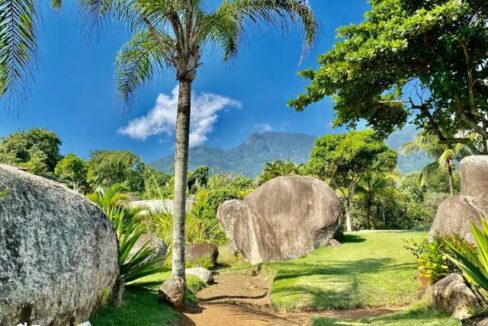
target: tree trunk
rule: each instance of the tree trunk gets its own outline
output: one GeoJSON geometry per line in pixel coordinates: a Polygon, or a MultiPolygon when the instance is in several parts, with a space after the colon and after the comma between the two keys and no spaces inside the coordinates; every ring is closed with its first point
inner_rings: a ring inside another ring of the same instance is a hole
{"type": "Polygon", "coordinates": [[[450,193],[452,197],[453,196],[455,195],[454,187],[453,172],[452,163],[450,162],[448,162],[448,171],[450,193]]]}
{"type": "Polygon", "coordinates": [[[177,113],[176,128],[175,168],[174,193],[173,235],[172,270],[173,276],[181,277],[186,280],[185,275],[185,226],[186,204],[187,175],[190,125],[191,101],[191,81],[185,79],[179,81],[179,93],[177,113]]]}
{"type": "Polygon", "coordinates": [[[367,200],[367,227],[368,229],[372,229],[371,213],[372,207],[372,200],[370,195],[368,195],[367,200]]]}
{"type": "Polygon", "coordinates": [[[349,199],[346,199],[345,206],[346,227],[346,229],[347,232],[352,232],[352,225],[351,208],[351,204],[349,199]]]}

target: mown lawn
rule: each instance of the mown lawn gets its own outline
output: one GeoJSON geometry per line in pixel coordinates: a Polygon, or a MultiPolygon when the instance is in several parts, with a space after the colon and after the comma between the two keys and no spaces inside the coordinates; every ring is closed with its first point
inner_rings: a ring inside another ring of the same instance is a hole
{"type": "Polygon", "coordinates": [[[309,325],[316,326],[362,326],[371,325],[384,326],[388,325],[403,326],[461,326],[460,322],[426,307],[419,307],[410,309],[404,312],[400,312],[383,316],[363,319],[356,321],[341,321],[328,318],[318,318],[312,321],[309,325]]]}
{"type": "Polygon", "coordinates": [[[413,240],[417,242],[427,237],[427,232],[395,231],[365,231],[352,234],[346,234],[339,249],[334,249],[329,247],[319,249],[304,258],[280,263],[267,265],[276,273],[271,288],[271,305],[280,310],[311,310],[350,309],[370,307],[398,307],[410,305],[417,300],[418,288],[415,279],[415,259],[405,247],[407,241],[413,240]]]}
{"type": "MultiPolygon", "coordinates": [[[[148,290],[127,288],[124,293],[122,304],[116,308],[113,305],[109,304],[99,309],[92,317],[90,321],[93,326],[165,326],[176,325],[181,318],[181,314],[172,309],[170,306],[157,301],[157,295],[158,285],[148,290]]],[[[186,300],[191,301],[195,300],[193,293],[204,286],[198,278],[188,275],[187,280],[189,291],[186,300]]],[[[166,272],[148,278],[148,281],[161,283],[171,276],[170,272],[166,272]]]]}

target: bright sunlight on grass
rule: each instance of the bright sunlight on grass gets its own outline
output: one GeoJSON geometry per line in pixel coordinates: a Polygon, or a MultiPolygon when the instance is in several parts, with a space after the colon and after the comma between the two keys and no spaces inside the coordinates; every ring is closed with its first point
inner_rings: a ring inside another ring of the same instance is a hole
{"type": "Polygon", "coordinates": [[[415,259],[409,251],[405,249],[406,241],[420,241],[428,235],[424,232],[398,231],[366,231],[344,235],[342,246],[338,250],[330,247],[319,249],[304,258],[268,265],[276,274],[271,289],[270,303],[276,308],[282,310],[305,310],[350,309],[368,307],[395,307],[406,306],[415,302],[418,289],[415,280],[415,259]]]}

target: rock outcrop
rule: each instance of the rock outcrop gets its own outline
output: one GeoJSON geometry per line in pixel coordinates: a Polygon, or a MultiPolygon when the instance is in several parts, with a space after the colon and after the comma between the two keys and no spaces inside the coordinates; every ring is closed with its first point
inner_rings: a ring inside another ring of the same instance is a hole
{"type": "Polygon", "coordinates": [[[25,323],[29,325],[50,325],[54,326],[75,325],[87,320],[100,303],[107,299],[118,276],[118,255],[117,240],[112,224],[100,209],[79,194],[59,184],[40,177],[34,176],[9,166],[0,164],[0,325],[15,325],[25,323]]]}
{"type": "Polygon", "coordinates": [[[164,259],[166,256],[167,248],[163,241],[159,238],[155,236],[147,234],[143,234],[134,245],[129,254],[129,256],[132,256],[144,246],[151,249],[155,250],[154,254],[148,257],[146,260],[150,260],[154,258],[159,258],[164,259]]]}
{"type": "Polygon", "coordinates": [[[184,279],[177,277],[172,277],[164,282],[160,287],[158,293],[158,299],[163,302],[166,302],[178,308],[183,307],[184,303],[184,297],[186,286],[184,279]]]}
{"type": "Polygon", "coordinates": [[[440,280],[432,286],[432,300],[434,308],[449,314],[454,318],[461,320],[470,317],[473,313],[475,309],[480,307],[479,301],[471,289],[467,285],[464,279],[461,275],[453,273],[440,280]]]}
{"type": "Polygon", "coordinates": [[[193,266],[199,266],[203,263],[207,263],[210,265],[206,267],[216,267],[219,254],[218,247],[214,244],[207,243],[203,244],[190,244],[192,243],[186,245],[185,250],[185,254],[186,262],[193,266]]]}
{"type": "Polygon", "coordinates": [[[197,277],[204,283],[209,285],[214,284],[214,280],[212,272],[205,268],[201,267],[198,267],[194,268],[189,268],[185,270],[185,274],[195,276],[197,277]]]}
{"type": "Polygon", "coordinates": [[[321,181],[310,177],[293,176],[275,178],[261,186],[243,200],[233,200],[223,203],[218,209],[217,217],[222,228],[231,241],[231,249],[241,252],[245,258],[253,264],[272,261],[281,261],[302,256],[323,245],[327,245],[332,238],[338,226],[342,212],[341,202],[333,189],[321,181]]]}
{"type": "Polygon", "coordinates": [[[450,197],[441,203],[438,209],[430,231],[430,238],[436,235],[443,236],[454,234],[458,234],[466,240],[470,242],[474,241],[470,229],[471,222],[480,227],[480,219],[488,215],[488,156],[471,156],[464,158],[461,162],[461,192],[459,196],[450,197]]]}

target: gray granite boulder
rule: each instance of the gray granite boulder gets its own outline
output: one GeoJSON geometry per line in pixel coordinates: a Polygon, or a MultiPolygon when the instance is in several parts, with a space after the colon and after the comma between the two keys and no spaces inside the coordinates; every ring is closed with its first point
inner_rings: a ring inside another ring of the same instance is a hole
{"type": "Polygon", "coordinates": [[[77,324],[88,320],[92,312],[109,296],[118,276],[118,252],[116,236],[112,224],[100,209],[76,192],[72,191],[60,184],[27,173],[6,165],[0,165],[0,236],[0,325],[15,325],[19,324],[60,326],[77,324]]]}
{"type": "Polygon", "coordinates": [[[430,230],[430,238],[436,235],[443,236],[457,234],[466,240],[470,242],[474,241],[470,231],[470,227],[471,223],[480,227],[480,219],[484,217],[488,216],[488,156],[482,156],[478,155],[464,158],[461,162],[461,192],[460,196],[449,197],[440,204],[430,230]]]}
{"type": "Polygon", "coordinates": [[[302,256],[312,251],[317,247],[329,244],[338,227],[342,213],[341,202],[333,189],[321,181],[310,177],[296,176],[277,177],[257,189],[242,201],[234,200],[225,202],[218,208],[217,217],[222,228],[231,241],[231,248],[240,251],[245,258],[253,264],[272,261],[281,261],[302,256]]]}
{"type": "Polygon", "coordinates": [[[214,244],[209,243],[199,244],[194,244],[190,243],[185,246],[185,254],[186,262],[190,264],[188,265],[195,266],[201,265],[203,261],[210,263],[210,267],[215,267],[217,264],[219,253],[218,247],[214,244]]]}
{"type": "Polygon", "coordinates": [[[134,245],[129,254],[130,258],[132,256],[144,246],[151,249],[155,250],[154,254],[146,259],[150,260],[154,258],[159,258],[163,260],[165,259],[167,251],[167,247],[161,239],[155,236],[148,234],[143,234],[134,245]]]}
{"type": "Polygon", "coordinates": [[[160,287],[158,293],[158,299],[163,302],[169,303],[178,308],[184,307],[184,297],[186,286],[184,279],[177,277],[172,277],[164,282],[160,287]]]}
{"type": "Polygon", "coordinates": [[[209,285],[214,284],[214,279],[212,273],[212,272],[205,268],[201,267],[198,267],[194,268],[189,268],[185,270],[185,274],[195,276],[197,277],[204,283],[209,285]]]}
{"type": "Polygon", "coordinates": [[[453,273],[435,283],[432,287],[432,301],[434,308],[449,314],[454,318],[461,320],[470,317],[480,305],[478,299],[471,289],[470,289],[461,275],[453,273]]]}

